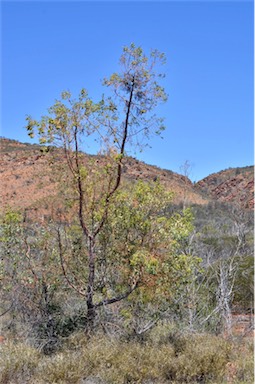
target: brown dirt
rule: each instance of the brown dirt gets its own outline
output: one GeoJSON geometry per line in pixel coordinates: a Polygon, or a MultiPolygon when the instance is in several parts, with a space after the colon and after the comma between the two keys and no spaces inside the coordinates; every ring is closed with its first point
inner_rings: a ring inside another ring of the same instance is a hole
{"type": "MultiPolygon", "coordinates": [[[[49,164],[50,155],[42,153],[40,146],[35,146],[6,139],[1,139],[0,144],[1,144],[0,175],[1,185],[0,190],[1,208],[5,210],[8,206],[17,209],[22,209],[30,207],[48,197],[55,196],[58,189],[56,181],[51,172],[49,164]]],[[[185,200],[187,202],[201,204],[207,203],[208,199],[195,190],[191,181],[187,178],[170,171],[161,169],[157,167],[149,165],[130,157],[125,159],[123,166],[123,175],[126,180],[136,180],[140,179],[154,181],[159,179],[162,184],[170,191],[174,192],[174,202],[179,203],[185,200]]],[[[63,155],[59,150],[58,161],[61,162],[63,155]]],[[[90,156],[84,155],[85,161],[90,156]]]]}

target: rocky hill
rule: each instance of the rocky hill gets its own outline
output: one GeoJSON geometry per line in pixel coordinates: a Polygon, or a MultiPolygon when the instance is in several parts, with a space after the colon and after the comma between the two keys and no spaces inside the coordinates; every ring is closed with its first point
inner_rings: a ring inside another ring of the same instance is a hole
{"type": "MultiPolygon", "coordinates": [[[[159,179],[166,188],[174,193],[174,203],[197,204],[206,204],[212,199],[239,204],[244,208],[253,208],[253,167],[239,168],[223,171],[205,178],[194,185],[188,178],[168,170],[161,169],[155,166],[149,165],[128,156],[123,165],[123,175],[126,180],[154,180],[159,179]]],[[[17,141],[4,138],[0,138],[0,179],[1,183],[0,192],[1,206],[2,210],[9,206],[13,208],[26,208],[40,205],[40,201],[55,195],[57,190],[56,182],[50,171],[49,164],[49,155],[43,153],[43,147],[36,144],[21,143],[17,141]]],[[[59,161],[61,161],[62,154],[59,149],[59,161]]],[[[89,158],[89,155],[84,154],[84,158],[89,158]]]]}
{"type": "MultiPolygon", "coordinates": [[[[43,153],[41,145],[33,145],[26,143],[21,143],[10,139],[0,138],[0,151],[1,155],[0,164],[1,186],[0,191],[1,205],[3,209],[9,206],[15,208],[28,208],[47,197],[55,195],[57,189],[56,182],[51,174],[49,166],[49,155],[43,153]]],[[[127,157],[123,165],[123,175],[126,180],[154,180],[159,179],[166,188],[174,192],[174,202],[179,203],[183,201],[190,203],[204,204],[208,202],[207,196],[202,196],[200,192],[194,189],[193,184],[188,178],[168,170],[164,170],[154,166],[148,165],[131,157],[127,157]]],[[[89,158],[89,155],[84,154],[84,158],[89,158]]],[[[61,160],[61,150],[59,153],[59,160],[61,160]]]]}
{"type": "Polygon", "coordinates": [[[204,194],[208,198],[219,201],[224,202],[231,203],[235,203],[243,208],[254,209],[254,166],[248,166],[246,167],[234,168],[230,168],[226,170],[216,173],[210,175],[195,184],[194,186],[196,190],[204,194]]]}

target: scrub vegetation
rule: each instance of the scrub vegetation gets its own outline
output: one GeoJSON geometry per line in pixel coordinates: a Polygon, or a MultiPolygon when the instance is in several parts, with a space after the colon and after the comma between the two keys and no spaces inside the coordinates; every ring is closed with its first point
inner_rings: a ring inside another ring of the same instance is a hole
{"type": "Polygon", "coordinates": [[[57,182],[58,194],[38,202],[37,215],[29,216],[27,209],[13,210],[7,207],[1,215],[0,237],[1,241],[0,276],[1,300],[0,383],[145,383],[253,383],[253,351],[251,339],[253,320],[253,223],[250,211],[226,204],[188,205],[186,199],[180,207],[173,204],[173,193],[166,190],[158,178],[151,180],[128,180],[123,178],[123,163],[132,149],[143,149],[152,134],[160,135],[164,129],[163,120],[157,117],[154,111],[158,104],[167,100],[166,94],[160,82],[164,76],[158,69],[165,59],[163,54],[154,49],[147,57],[141,48],[133,45],[124,48],[120,61],[120,70],[103,81],[107,89],[105,95],[97,103],[90,99],[86,90],[82,89],[76,100],[68,91],[63,94],[39,121],[27,115],[27,129],[30,137],[38,136],[41,144],[41,157],[47,154],[49,178],[57,182]],[[94,140],[100,149],[98,155],[88,157],[82,152],[88,140],[94,140]],[[40,210],[48,211],[41,221],[40,210]]]}

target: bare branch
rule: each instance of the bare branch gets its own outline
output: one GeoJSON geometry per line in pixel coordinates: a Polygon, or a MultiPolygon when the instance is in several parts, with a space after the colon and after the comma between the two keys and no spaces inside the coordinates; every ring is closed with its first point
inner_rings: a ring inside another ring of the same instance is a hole
{"type": "Polygon", "coordinates": [[[14,300],[11,304],[11,306],[6,310],[2,313],[0,314],[0,318],[1,317],[8,313],[12,308],[14,304],[14,300]]]}
{"type": "Polygon", "coordinates": [[[118,302],[128,297],[138,286],[138,282],[137,281],[133,287],[130,287],[130,289],[124,293],[120,295],[110,299],[105,299],[100,302],[96,304],[95,303],[95,307],[99,307],[105,305],[111,304],[117,302],[118,302]]]}

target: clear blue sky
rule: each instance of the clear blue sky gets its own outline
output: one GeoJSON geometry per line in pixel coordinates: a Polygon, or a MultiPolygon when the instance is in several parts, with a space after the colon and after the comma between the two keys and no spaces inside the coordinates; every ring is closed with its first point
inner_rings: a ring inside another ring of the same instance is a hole
{"type": "Polygon", "coordinates": [[[118,60],[124,46],[133,42],[148,51],[153,47],[165,52],[167,58],[165,87],[169,97],[167,104],[160,109],[160,115],[164,116],[167,129],[162,140],[155,137],[150,143],[151,147],[138,156],[142,161],[178,172],[181,165],[187,160],[193,165],[191,178],[196,181],[214,172],[230,167],[252,165],[253,159],[253,1],[247,1],[138,1],[82,1],[78,2],[72,1],[2,1],[2,107],[1,136],[28,142],[28,138],[24,128],[26,113],[38,119],[64,90],[68,89],[75,95],[84,86],[95,99],[104,91],[99,81],[118,69],[118,60]]]}

